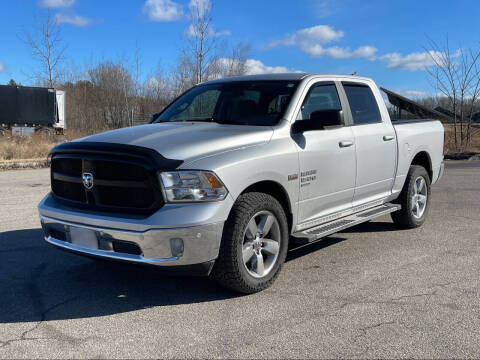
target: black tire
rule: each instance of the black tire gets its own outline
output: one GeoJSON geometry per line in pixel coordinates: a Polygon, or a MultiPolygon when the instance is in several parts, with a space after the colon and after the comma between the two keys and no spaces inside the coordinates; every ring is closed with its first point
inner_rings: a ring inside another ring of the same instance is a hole
{"type": "Polygon", "coordinates": [[[242,293],[249,294],[261,291],[269,287],[275,280],[279,274],[286,257],[288,249],[288,239],[289,239],[287,218],[283,209],[279,202],[273,197],[267,194],[255,192],[243,194],[238,198],[234,205],[224,226],[219,255],[215,263],[212,273],[213,278],[223,287],[242,293]],[[278,226],[276,228],[279,233],[278,248],[278,254],[275,262],[272,262],[272,266],[267,274],[260,278],[252,276],[243,261],[242,251],[245,239],[247,226],[251,220],[257,214],[264,211],[274,215],[277,221],[278,226]]]}
{"type": "Polygon", "coordinates": [[[425,168],[417,165],[411,165],[404,186],[399,197],[395,202],[402,206],[401,210],[391,213],[391,218],[396,225],[402,228],[415,228],[420,226],[424,223],[429,210],[430,202],[430,178],[425,168]],[[425,182],[426,204],[423,212],[420,217],[415,215],[414,203],[413,198],[415,194],[415,190],[416,182],[418,178],[423,178],[425,182]]]}

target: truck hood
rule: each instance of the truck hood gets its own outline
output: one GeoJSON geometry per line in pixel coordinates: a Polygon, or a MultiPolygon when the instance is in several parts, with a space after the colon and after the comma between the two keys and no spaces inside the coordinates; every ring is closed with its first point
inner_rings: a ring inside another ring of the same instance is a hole
{"type": "Polygon", "coordinates": [[[153,149],[166,158],[182,160],[188,162],[223,152],[250,146],[256,146],[267,143],[273,134],[273,129],[270,127],[258,126],[230,125],[214,123],[192,122],[179,122],[175,123],[161,123],[144,125],[119,129],[98,134],[76,140],[77,141],[102,142],[141,146],[153,149]]]}

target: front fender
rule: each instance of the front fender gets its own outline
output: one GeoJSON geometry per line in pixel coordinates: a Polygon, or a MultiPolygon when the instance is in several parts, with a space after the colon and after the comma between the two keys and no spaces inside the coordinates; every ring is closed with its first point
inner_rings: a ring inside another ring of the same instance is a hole
{"type": "Polygon", "coordinates": [[[271,181],[277,183],[284,188],[288,196],[294,221],[295,223],[297,211],[299,188],[299,174],[298,153],[291,138],[272,139],[269,143],[263,145],[252,147],[244,148],[212,156],[182,165],[180,169],[198,169],[214,171],[218,175],[229,191],[234,201],[247,188],[256,183],[264,181],[271,181]],[[291,176],[289,181],[289,175],[298,175],[296,176],[291,176]]]}

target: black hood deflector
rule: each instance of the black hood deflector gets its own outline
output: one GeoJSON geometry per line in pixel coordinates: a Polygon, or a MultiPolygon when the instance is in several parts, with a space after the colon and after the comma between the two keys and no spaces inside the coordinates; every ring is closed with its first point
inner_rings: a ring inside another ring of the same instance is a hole
{"type": "Polygon", "coordinates": [[[60,144],[56,146],[50,151],[49,155],[54,156],[58,154],[86,154],[116,157],[127,157],[133,159],[137,159],[151,164],[156,170],[173,170],[179,167],[183,162],[183,160],[170,159],[166,158],[153,149],[134,145],[121,144],[102,142],[72,141],[60,144]]]}

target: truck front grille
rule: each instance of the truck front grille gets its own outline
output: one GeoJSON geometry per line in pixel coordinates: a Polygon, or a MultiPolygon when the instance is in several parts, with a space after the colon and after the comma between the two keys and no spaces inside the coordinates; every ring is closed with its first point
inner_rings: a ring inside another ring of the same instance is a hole
{"type": "Polygon", "coordinates": [[[148,168],[136,160],[118,156],[107,158],[101,155],[87,154],[75,154],[63,154],[53,155],[51,165],[51,183],[53,195],[74,207],[80,207],[103,211],[114,211],[151,213],[163,206],[164,202],[162,194],[156,175],[156,170],[148,168]],[[91,174],[93,186],[89,188],[88,184],[84,184],[83,174],[91,174]]]}

